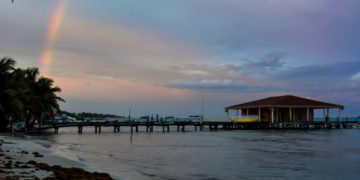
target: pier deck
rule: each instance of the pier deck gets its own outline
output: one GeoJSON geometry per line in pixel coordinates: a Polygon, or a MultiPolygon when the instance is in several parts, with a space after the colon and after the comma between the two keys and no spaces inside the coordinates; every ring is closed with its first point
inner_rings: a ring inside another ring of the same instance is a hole
{"type": "Polygon", "coordinates": [[[223,130],[235,130],[258,129],[339,129],[356,128],[360,128],[360,122],[348,122],[338,122],[340,121],[332,122],[287,122],[271,123],[267,122],[247,123],[220,122],[205,121],[203,122],[175,122],[167,123],[145,122],[103,122],[81,123],[55,124],[42,126],[43,127],[29,128],[28,127],[27,132],[36,132],[46,130],[53,129],[55,133],[58,133],[60,128],[71,127],[77,127],[79,135],[83,132],[83,127],[93,127],[95,133],[101,133],[102,127],[113,127],[115,133],[120,132],[121,127],[130,127],[130,132],[139,132],[140,128],[145,130],[147,132],[154,132],[154,127],[158,127],[163,132],[170,132],[171,127],[176,127],[176,131],[201,131],[206,130],[210,131],[223,130]]]}

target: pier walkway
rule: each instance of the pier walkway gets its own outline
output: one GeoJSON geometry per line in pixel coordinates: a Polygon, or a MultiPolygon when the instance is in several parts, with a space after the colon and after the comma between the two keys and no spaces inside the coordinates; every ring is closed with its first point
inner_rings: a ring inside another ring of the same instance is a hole
{"type": "Polygon", "coordinates": [[[84,127],[90,127],[94,128],[94,133],[101,133],[102,127],[113,127],[114,134],[121,131],[121,127],[129,127],[131,132],[139,132],[140,128],[145,130],[147,132],[154,132],[154,127],[158,127],[163,132],[170,132],[171,127],[175,127],[176,131],[180,132],[191,131],[201,131],[206,130],[210,131],[223,130],[235,130],[258,129],[339,129],[356,128],[360,128],[360,122],[354,121],[341,122],[337,121],[333,122],[285,122],[273,123],[267,122],[245,123],[221,122],[207,121],[202,122],[175,122],[167,123],[145,122],[102,122],[80,123],[60,123],[48,125],[45,125],[41,127],[32,128],[28,128],[26,132],[36,132],[53,129],[55,133],[58,133],[60,128],[71,127],[77,127],[78,133],[81,134],[84,127]]]}

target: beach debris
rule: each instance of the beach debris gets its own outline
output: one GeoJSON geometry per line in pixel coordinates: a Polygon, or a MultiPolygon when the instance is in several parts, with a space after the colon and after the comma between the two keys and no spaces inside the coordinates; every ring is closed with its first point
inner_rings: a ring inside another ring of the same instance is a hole
{"type": "Polygon", "coordinates": [[[12,161],[8,161],[8,162],[4,164],[4,168],[8,169],[12,169],[12,161]]]}
{"type": "Polygon", "coordinates": [[[30,161],[26,164],[32,165],[37,168],[43,170],[50,171],[54,173],[54,177],[48,177],[43,180],[47,180],[63,179],[70,180],[112,180],[112,179],[110,175],[106,173],[92,172],[85,171],[84,169],[78,168],[67,168],[56,165],[55,166],[51,166],[45,163],[39,163],[34,161],[30,161]]]}
{"type": "Polygon", "coordinates": [[[9,171],[5,171],[0,169],[0,174],[13,174],[13,172],[9,171]]]}
{"type": "Polygon", "coordinates": [[[19,153],[24,154],[28,154],[30,153],[26,151],[22,151],[19,153]]]}
{"type": "Polygon", "coordinates": [[[13,158],[9,156],[5,156],[5,159],[13,159],[13,158]]]}
{"type": "MultiPolygon", "coordinates": [[[[92,172],[87,171],[81,168],[67,168],[57,165],[52,166],[44,163],[37,162],[33,160],[32,161],[24,162],[20,156],[28,154],[31,156],[39,158],[40,157],[44,157],[44,155],[37,152],[26,151],[22,149],[0,149],[0,179],[9,180],[27,179],[31,179],[38,180],[36,179],[53,180],[63,179],[70,180],[111,180],[113,179],[108,173],[92,172]],[[50,174],[42,175],[37,177],[36,172],[47,172],[50,174]],[[7,152],[13,152],[17,154],[17,155],[12,154],[7,152]]],[[[0,143],[6,144],[7,142],[4,143],[4,141],[0,139],[0,143]]]]}
{"type": "Polygon", "coordinates": [[[45,157],[43,155],[37,152],[35,152],[31,153],[35,156],[33,157],[45,157]]]}

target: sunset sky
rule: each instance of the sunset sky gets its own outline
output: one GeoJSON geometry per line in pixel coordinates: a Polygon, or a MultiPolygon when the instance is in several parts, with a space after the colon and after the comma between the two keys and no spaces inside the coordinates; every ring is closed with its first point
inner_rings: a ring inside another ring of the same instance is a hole
{"type": "Polygon", "coordinates": [[[201,113],[201,98],[205,103],[205,115],[223,115],[226,106],[275,95],[291,94],[346,105],[345,115],[360,116],[360,0],[157,0],[17,0],[13,3],[9,0],[1,0],[0,5],[0,57],[8,56],[16,59],[19,67],[39,67],[44,75],[50,76],[63,91],[60,95],[67,101],[61,104],[62,109],[73,112],[81,111],[127,115],[130,107],[135,115],[157,114],[181,116],[201,113]]]}

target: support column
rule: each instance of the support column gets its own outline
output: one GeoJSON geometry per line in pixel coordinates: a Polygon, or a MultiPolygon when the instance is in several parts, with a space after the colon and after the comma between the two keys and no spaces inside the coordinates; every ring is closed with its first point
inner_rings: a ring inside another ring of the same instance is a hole
{"type": "Polygon", "coordinates": [[[309,122],[309,108],[307,108],[307,122],[309,122]]]}
{"type": "Polygon", "coordinates": [[[274,108],[271,108],[271,122],[274,123],[274,108]]]}
{"type": "Polygon", "coordinates": [[[237,110],[236,115],[238,116],[239,115],[238,111],[239,111],[237,108],[236,112],[237,110]]]}
{"type": "Polygon", "coordinates": [[[249,118],[249,109],[247,109],[247,118],[249,118]]]}
{"type": "Polygon", "coordinates": [[[293,112],[293,122],[296,122],[296,109],[294,107],[293,112]]]}
{"type": "Polygon", "coordinates": [[[326,122],[326,113],[325,109],[323,109],[324,117],[324,122],[326,122]]]}
{"type": "Polygon", "coordinates": [[[342,119],[342,110],[343,109],[339,108],[339,120],[341,123],[342,119]]]}
{"type": "Polygon", "coordinates": [[[327,108],[327,115],[328,121],[330,121],[330,117],[329,108],[327,108]]]}
{"type": "Polygon", "coordinates": [[[289,109],[289,113],[290,117],[289,115],[290,119],[290,122],[294,121],[292,119],[292,108],[289,109]]]}
{"type": "Polygon", "coordinates": [[[259,120],[261,123],[261,108],[259,107],[258,116],[259,116],[259,120]]]}

